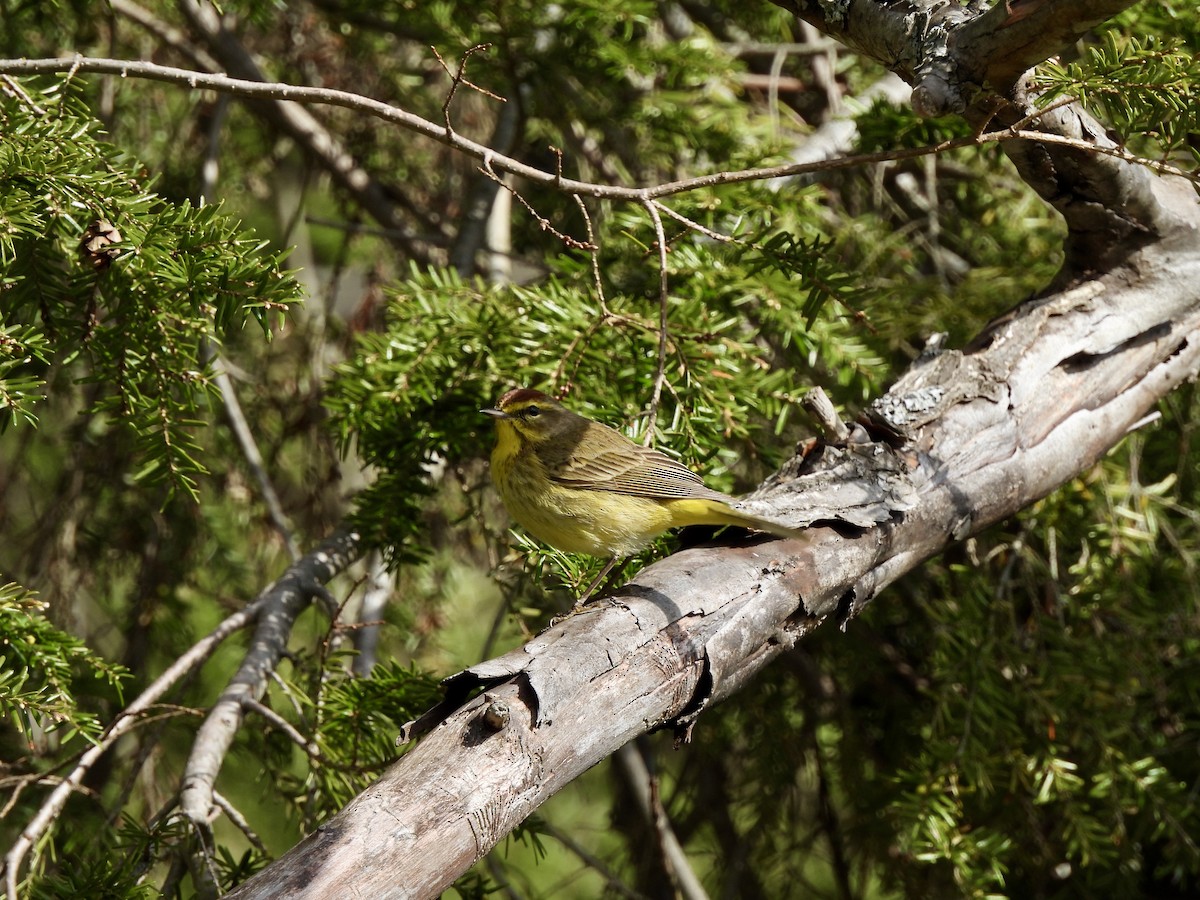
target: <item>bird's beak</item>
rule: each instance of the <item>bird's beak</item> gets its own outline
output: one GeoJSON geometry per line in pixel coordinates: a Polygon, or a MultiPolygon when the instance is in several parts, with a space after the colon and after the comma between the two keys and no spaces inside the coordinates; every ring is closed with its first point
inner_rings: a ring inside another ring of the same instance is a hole
{"type": "Polygon", "coordinates": [[[493,408],[481,409],[479,412],[492,418],[499,419],[507,419],[511,417],[501,410],[493,408]]]}

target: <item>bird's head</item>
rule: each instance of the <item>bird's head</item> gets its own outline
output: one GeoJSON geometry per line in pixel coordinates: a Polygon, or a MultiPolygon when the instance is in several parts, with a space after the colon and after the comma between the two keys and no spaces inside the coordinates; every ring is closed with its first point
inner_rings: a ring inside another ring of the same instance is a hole
{"type": "Polygon", "coordinates": [[[578,431],[580,417],[566,409],[556,400],[541,391],[527,388],[517,388],[501,396],[495,408],[483,409],[482,413],[495,419],[502,436],[509,428],[523,442],[536,446],[558,438],[564,438],[578,431]]]}

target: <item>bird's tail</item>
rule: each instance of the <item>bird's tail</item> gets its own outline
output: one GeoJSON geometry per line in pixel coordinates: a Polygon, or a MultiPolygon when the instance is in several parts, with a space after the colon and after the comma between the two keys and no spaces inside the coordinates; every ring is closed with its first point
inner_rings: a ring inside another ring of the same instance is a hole
{"type": "Polygon", "coordinates": [[[736,526],[764,532],[783,538],[795,538],[803,534],[803,529],[799,529],[739,510],[722,501],[704,498],[688,498],[670,501],[667,505],[672,515],[672,528],[692,525],[727,526],[736,526]]]}

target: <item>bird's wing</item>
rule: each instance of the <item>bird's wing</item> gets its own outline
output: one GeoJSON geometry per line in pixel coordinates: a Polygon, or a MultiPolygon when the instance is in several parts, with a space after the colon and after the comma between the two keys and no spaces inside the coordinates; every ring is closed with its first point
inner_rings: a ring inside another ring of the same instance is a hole
{"type": "Polygon", "coordinates": [[[600,490],[655,499],[705,498],[727,502],[730,498],[705,486],[699,477],[680,463],[657,451],[631,443],[621,446],[602,450],[585,460],[573,459],[552,475],[553,480],[562,485],[584,490],[600,490]]]}

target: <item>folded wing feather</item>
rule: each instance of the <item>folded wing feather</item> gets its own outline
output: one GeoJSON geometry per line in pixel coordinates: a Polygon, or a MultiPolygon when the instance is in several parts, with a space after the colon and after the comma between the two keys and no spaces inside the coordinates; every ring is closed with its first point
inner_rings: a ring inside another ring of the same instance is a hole
{"type": "Polygon", "coordinates": [[[586,460],[572,460],[560,471],[553,476],[553,480],[565,486],[583,490],[601,490],[654,499],[687,499],[698,498],[729,502],[729,497],[705,486],[699,477],[680,463],[653,449],[631,444],[626,446],[598,453],[586,460]]]}

